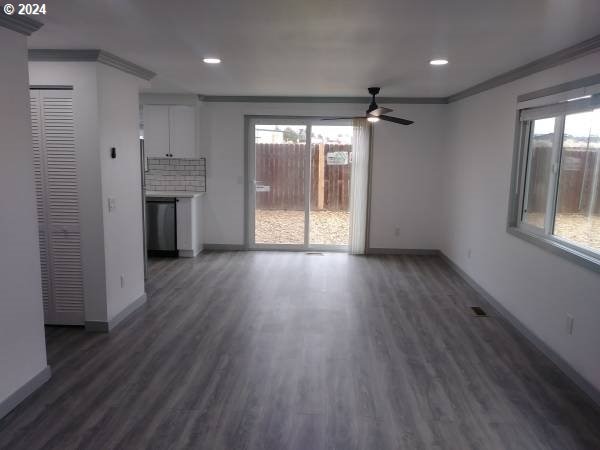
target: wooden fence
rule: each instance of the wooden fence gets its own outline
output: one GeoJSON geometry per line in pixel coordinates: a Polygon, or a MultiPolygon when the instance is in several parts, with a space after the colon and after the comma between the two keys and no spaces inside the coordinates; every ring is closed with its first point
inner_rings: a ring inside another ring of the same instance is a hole
{"type": "MultiPolygon", "coordinates": [[[[257,185],[256,204],[258,209],[304,210],[305,144],[284,143],[286,144],[256,144],[256,173],[257,185]]],[[[311,149],[311,175],[310,198],[312,210],[348,210],[352,152],[351,145],[329,144],[314,144],[311,149]],[[333,152],[348,152],[348,164],[337,165],[327,164],[327,155],[333,152]]],[[[593,189],[598,193],[593,210],[593,214],[600,214],[600,176],[594,180],[594,169],[600,154],[599,150],[582,151],[566,147],[563,152],[558,209],[558,213],[585,213],[589,212],[593,189]]],[[[531,179],[539,181],[531,186],[528,206],[529,212],[541,212],[545,210],[547,188],[543,174],[548,174],[551,148],[538,148],[533,158],[531,170],[531,179]]]]}
{"type": "MultiPolygon", "coordinates": [[[[256,144],[256,178],[257,182],[256,205],[257,209],[284,210],[304,210],[305,151],[306,145],[289,143],[281,144],[261,144],[256,144]]],[[[311,176],[310,197],[312,210],[348,210],[349,205],[351,164],[351,145],[329,144],[314,144],[311,149],[311,165],[310,170],[311,176]],[[335,152],[348,152],[348,164],[328,164],[328,156],[335,152]]]]}
{"type": "MultiPolygon", "coordinates": [[[[600,214],[600,177],[594,178],[594,172],[597,161],[600,156],[600,151],[596,150],[584,151],[566,148],[562,151],[562,157],[557,208],[557,213],[582,213],[587,214],[590,209],[590,203],[593,198],[592,191],[596,190],[596,199],[592,209],[592,214],[600,214]]],[[[530,180],[537,180],[529,189],[528,212],[544,212],[546,208],[547,179],[545,175],[550,173],[550,165],[552,149],[548,147],[538,147],[533,156],[530,172],[530,180]]]]}

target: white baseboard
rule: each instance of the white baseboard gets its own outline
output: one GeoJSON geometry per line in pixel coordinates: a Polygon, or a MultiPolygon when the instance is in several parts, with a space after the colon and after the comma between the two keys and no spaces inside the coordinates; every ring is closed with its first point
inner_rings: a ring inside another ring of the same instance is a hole
{"type": "Polygon", "coordinates": [[[47,366],[4,400],[0,402],[0,419],[9,413],[24,400],[49,380],[51,376],[51,371],[50,366],[47,366]]]}
{"type": "Polygon", "coordinates": [[[146,293],[144,293],[111,319],[108,323],[108,328],[110,332],[113,329],[120,323],[136,310],[144,305],[147,301],[147,297],[146,293]]]}
{"type": "Polygon", "coordinates": [[[146,293],[144,293],[110,320],[106,322],[104,321],[85,321],[85,327],[86,331],[93,332],[110,332],[119,324],[131,314],[146,303],[147,299],[146,293]]]}
{"type": "Polygon", "coordinates": [[[246,247],[242,244],[213,244],[207,243],[209,244],[204,244],[203,248],[207,251],[242,251],[246,250],[246,247]]]}
{"type": "Polygon", "coordinates": [[[193,258],[197,256],[203,250],[199,249],[195,249],[197,250],[178,250],[178,256],[180,257],[189,258],[193,258]]]}
{"type": "Polygon", "coordinates": [[[368,255],[420,255],[424,256],[439,255],[440,251],[436,249],[410,249],[388,248],[369,248],[364,252],[368,255]]]}

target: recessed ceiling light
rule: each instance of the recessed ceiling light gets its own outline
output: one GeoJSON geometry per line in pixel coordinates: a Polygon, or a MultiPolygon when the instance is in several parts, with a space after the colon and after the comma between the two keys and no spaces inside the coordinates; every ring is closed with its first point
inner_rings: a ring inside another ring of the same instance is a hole
{"type": "Polygon", "coordinates": [[[372,123],[375,123],[379,121],[380,120],[379,117],[373,116],[368,116],[367,118],[367,122],[368,121],[372,123]]]}
{"type": "Polygon", "coordinates": [[[221,63],[221,59],[212,57],[208,57],[203,59],[203,62],[209,64],[217,64],[221,63]]]}
{"type": "Polygon", "coordinates": [[[448,60],[444,59],[434,59],[430,61],[430,65],[439,66],[448,64],[448,60]]]}

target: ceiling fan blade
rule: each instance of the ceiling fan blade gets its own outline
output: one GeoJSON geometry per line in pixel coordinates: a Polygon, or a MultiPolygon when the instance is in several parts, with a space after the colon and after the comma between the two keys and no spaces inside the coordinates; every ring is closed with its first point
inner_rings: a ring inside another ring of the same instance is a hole
{"type": "Polygon", "coordinates": [[[415,122],[409,120],[385,115],[381,115],[380,114],[379,119],[403,125],[409,125],[414,123],[415,122]]]}
{"type": "Polygon", "coordinates": [[[345,120],[360,119],[364,119],[364,116],[358,116],[354,117],[323,117],[319,119],[321,120],[345,120]]]}
{"type": "Polygon", "coordinates": [[[393,111],[393,109],[391,109],[383,107],[377,107],[371,111],[367,111],[367,114],[378,117],[384,114],[386,114],[393,111]]]}

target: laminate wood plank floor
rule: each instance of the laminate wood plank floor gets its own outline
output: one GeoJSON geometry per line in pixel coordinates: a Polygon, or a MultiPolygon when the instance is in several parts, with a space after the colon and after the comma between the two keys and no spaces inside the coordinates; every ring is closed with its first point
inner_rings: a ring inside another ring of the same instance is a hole
{"type": "Polygon", "coordinates": [[[388,256],[354,257],[344,254],[311,255],[281,252],[214,252],[192,259],[160,259],[151,261],[147,304],[109,334],[91,334],[76,328],[47,327],[48,358],[54,374],[50,381],[0,422],[0,449],[270,449],[275,450],[364,449],[375,450],[398,449],[600,449],[600,414],[597,408],[545,357],[498,317],[474,317],[468,307],[482,304],[478,295],[437,256],[388,256]]]}

